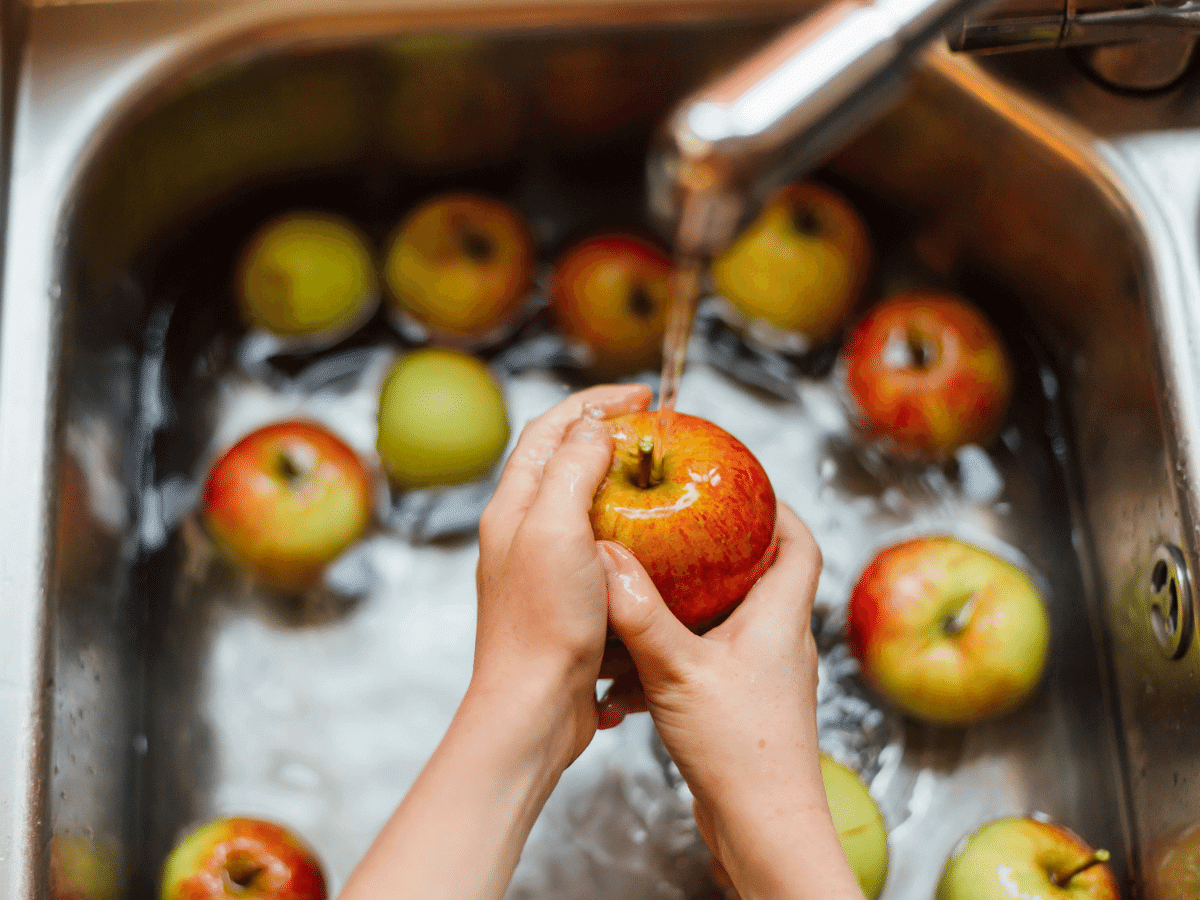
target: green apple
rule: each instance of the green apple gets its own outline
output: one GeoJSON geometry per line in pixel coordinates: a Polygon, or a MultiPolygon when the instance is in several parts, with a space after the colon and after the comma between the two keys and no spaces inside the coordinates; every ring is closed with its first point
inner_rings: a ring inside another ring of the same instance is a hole
{"type": "Polygon", "coordinates": [[[712,273],[717,289],[744,314],[786,331],[798,332],[815,342],[831,337],[846,320],[865,289],[873,252],[865,223],[851,205],[839,195],[814,183],[791,184],[775,194],[752,224],[730,248],[713,260],[712,273]]]}
{"type": "Polygon", "coordinates": [[[365,238],[345,219],[320,213],[294,212],[276,218],[259,227],[244,247],[235,274],[235,294],[246,322],[279,335],[293,337],[342,336],[363,323],[373,312],[378,299],[378,282],[372,254],[365,238]]]}
{"type": "Polygon", "coordinates": [[[1045,603],[1028,576],[1013,564],[978,547],[949,536],[928,536],[896,544],[881,551],[862,573],[852,593],[849,610],[849,644],[858,659],[864,679],[903,710],[920,719],[945,724],[965,724],[1009,712],[1030,695],[1038,683],[1047,658],[1050,629],[1045,603]]]}
{"type": "Polygon", "coordinates": [[[871,796],[867,787],[852,769],[822,754],[821,759],[821,772],[832,818],[843,848],[862,889],[869,900],[876,900],[884,887],[889,867],[889,850],[887,826],[879,807],[871,796]]]}
{"type": "Polygon", "coordinates": [[[291,831],[275,823],[244,817],[232,817],[211,822],[188,834],[173,850],[165,863],[160,893],[161,900],[326,900],[327,890],[323,872],[311,848],[291,831]]]}
{"type": "Polygon", "coordinates": [[[381,393],[377,448],[390,481],[400,489],[466,482],[487,474],[502,455],[511,431],[504,395],[485,365],[471,355],[454,350],[430,348],[413,352],[399,360],[387,376],[381,393]]]}
{"type": "Polygon", "coordinates": [[[116,900],[124,896],[121,857],[115,845],[73,832],[57,832],[50,838],[49,891],[50,900],[116,900]]]}
{"type": "Polygon", "coordinates": [[[205,525],[220,547],[259,582],[279,590],[300,591],[317,582],[325,567],[365,534],[374,511],[372,478],[354,450],[322,426],[309,421],[286,421],[262,427],[241,439],[220,458],[206,481],[203,504],[205,525]]]}
{"type": "Polygon", "coordinates": [[[954,850],[943,871],[936,891],[936,900],[1013,900],[1017,898],[1054,900],[1119,900],[1120,894],[1112,870],[1104,862],[1109,858],[1106,850],[1095,851],[1076,835],[1059,826],[1030,818],[1016,817],[992,821],[975,831],[954,850]]]}

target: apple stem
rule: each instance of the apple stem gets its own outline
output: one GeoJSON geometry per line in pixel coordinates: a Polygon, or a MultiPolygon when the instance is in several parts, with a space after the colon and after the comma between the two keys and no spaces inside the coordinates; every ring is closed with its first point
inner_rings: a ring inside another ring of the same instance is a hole
{"type": "Polygon", "coordinates": [[[650,487],[652,475],[654,442],[652,438],[647,436],[640,439],[637,446],[638,452],[638,466],[637,483],[639,488],[646,489],[650,487]]]}
{"type": "Polygon", "coordinates": [[[960,634],[966,627],[974,611],[977,601],[977,596],[973,593],[958,610],[946,618],[943,624],[943,632],[950,637],[960,634]]]}
{"type": "Polygon", "coordinates": [[[294,482],[300,478],[303,474],[302,470],[297,465],[293,458],[287,453],[281,453],[278,460],[279,469],[284,478],[290,482],[294,482]]]}
{"type": "Polygon", "coordinates": [[[1065,888],[1075,876],[1096,865],[1107,862],[1111,856],[1106,849],[1099,849],[1076,867],[1064,873],[1051,873],[1051,881],[1056,887],[1065,888]]]}

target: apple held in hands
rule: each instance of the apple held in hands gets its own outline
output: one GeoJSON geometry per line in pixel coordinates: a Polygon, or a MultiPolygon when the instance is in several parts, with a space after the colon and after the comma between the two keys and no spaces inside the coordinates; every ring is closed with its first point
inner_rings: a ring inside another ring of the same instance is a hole
{"type": "Polygon", "coordinates": [[[161,888],[161,900],[224,900],[229,897],[244,900],[325,900],[327,891],[323,872],[312,850],[296,835],[280,825],[251,818],[233,817],[214,821],[193,832],[177,845],[168,858],[164,869],[161,888]]]}
{"type": "Polygon", "coordinates": [[[259,228],[243,248],[235,273],[235,292],[243,317],[248,323],[278,335],[296,338],[340,337],[364,323],[376,307],[379,291],[373,256],[365,238],[349,222],[339,217],[313,212],[294,212],[275,218],[259,228]]]}
{"type": "Polygon", "coordinates": [[[941,724],[966,724],[1006,713],[1020,704],[1035,688],[1045,665],[1049,642],[1049,618],[1041,597],[1030,579],[1014,565],[969,543],[945,535],[914,539],[883,549],[862,573],[854,589],[849,605],[849,642],[868,683],[911,716],[941,724]]]}
{"type": "Polygon", "coordinates": [[[555,268],[551,297],[552,310],[562,334],[587,346],[593,355],[592,368],[599,376],[610,377],[630,374],[660,365],[673,265],[662,251],[633,235],[609,234],[588,238],[568,251],[555,268]]]}
{"type": "Polygon", "coordinates": [[[403,489],[460,483],[487,475],[502,455],[511,431],[504,395],[484,364],[472,356],[455,350],[430,348],[410,353],[395,364],[384,382],[379,407],[377,448],[391,483],[403,489]]]}
{"type": "Polygon", "coordinates": [[[1002,424],[1013,390],[1013,372],[1005,346],[997,332],[980,312],[959,297],[935,291],[912,291],[891,296],[872,309],[850,334],[845,350],[848,387],[867,430],[885,439],[901,454],[931,460],[949,455],[962,446],[988,440],[1002,424]]]}
{"type": "Polygon", "coordinates": [[[645,568],[669,608],[686,626],[699,631],[732,610],[771,563],[777,503],[768,477],[756,458],[740,441],[706,419],[679,413],[639,412],[620,416],[608,421],[615,447],[611,469],[595,495],[589,516],[597,539],[616,541],[629,549],[645,568]]]}
{"type": "Polygon", "coordinates": [[[371,476],[355,452],[337,437],[315,422],[289,421],[266,426],[242,438],[220,458],[209,475],[204,491],[203,514],[206,527],[224,551],[263,584],[282,590],[301,590],[316,582],[325,567],[361,537],[371,522],[373,504],[371,476]]]}
{"type": "Polygon", "coordinates": [[[872,249],[867,227],[853,207],[836,192],[806,181],[788,186],[776,193],[745,233],[713,262],[712,273],[717,289],[747,316],[764,321],[777,328],[801,333],[814,342],[828,338],[844,323],[864,292],[871,265],[872,249]]]}
{"type": "Polygon", "coordinates": [[[936,900],[1011,900],[1015,897],[1041,898],[1045,900],[1119,900],[1120,894],[1112,870],[1104,863],[1110,856],[1105,850],[1094,851],[1080,837],[1061,827],[1031,818],[1016,817],[993,821],[977,829],[957,847],[946,864],[937,887],[936,900]]]}
{"type": "Polygon", "coordinates": [[[390,301],[396,310],[408,314],[443,342],[466,346],[511,323],[532,285],[535,251],[530,233],[518,212],[502,202],[484,196],[462,193],[433,198],[415,209],[399,227],[387,251],[384,275],[390,301]]]}

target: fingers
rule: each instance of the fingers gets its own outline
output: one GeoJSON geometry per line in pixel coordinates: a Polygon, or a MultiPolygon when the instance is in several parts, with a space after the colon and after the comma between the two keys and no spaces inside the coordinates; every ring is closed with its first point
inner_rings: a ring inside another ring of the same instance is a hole
{"type": "Polygon", "coordinates": [[[652,393],[646,385],[604,385],[591,388],[572,395],[526,425],[502,473],[500,481],[481,523],[481,543],[508,542],[534,499],[546,464],[562,442],[568,427],[581,417],[585,406],[594,408],[606,417],[648,408],[652,393]]]}
{"type": "Polygon", "coordinates": [[[791,637],[810,627],[812,609],[822,564],[821,553],[809,530],[790,507],[781,502],[778,506],[776,524],[777,546],[775,560],[751,589],[742,603],[726,621],[713,632],[714,636],[720,632],[730,633],[749,629],[758,634],[791,637]]]}
{"type": "Polygon", "coordinates": [[[643,567],[627,549],[613,542],[599,541],[600,557],[605,569],[608,589],[610,626],[625,645],[633,659],[642,684],[654,684],[665,680],[678,680],[693,656],[695,642],[700,640],[686,628],[668,608],[643,567]]]}
{"type": "Polygon", "coordinates": [[[527,511],[526,521],[544,523],[549,526],[593,540],[588,514],[598,487],[609,470],[612,459],[612,436],[598,409],[589,408],[584,414],[568,426],[561,443],[546,463],[534,497],[527,511]]]}

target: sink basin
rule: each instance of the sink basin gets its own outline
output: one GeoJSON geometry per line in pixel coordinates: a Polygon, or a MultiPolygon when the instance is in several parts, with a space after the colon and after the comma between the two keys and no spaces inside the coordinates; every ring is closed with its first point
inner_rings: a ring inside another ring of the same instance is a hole
{"type": "MultiPolygon", "coordinates": [[[[428,525],[447,497],[432,493],[417,526],[411,497],[386,506],[365,551],[345,566],[355,587],[300,606],[265,599],[213,556],[194,513],[199,482],[217,452],[257,422],[301,412],[326,420],[366,454],[373,445],[371,402],[382,368],[403,344],[382,318],[317,364],[303,354],[252,358],[228,295],[228,267],[240,241],[268,213],[305,205],[351,215],[378,244],[417,198],[453,186],[500,193],[529,215],[544,260],[588,230],[641,224],[641,163],[654,124],[685,92],[765,40],[784,21],[782,5],[717,3],[436,5],[249,1],[237,3],[106,3],[29,9],[17,78],[0,351],[0,555],[6,625],[0,637],[0,897],[45,896],[52,856],[82,847],[102,873],[89,898],[153,895],[163,858],[184,829],[207,817],[245,811],[291,822],[316,845],[338,887],[439,738],[470,673],[475,543],[468,525],[428,525]]],[[[1151,877],[1162,842],[1200,817],[1194,789],[1198,653],[1188,629],[1196,545],[1192,473],[1196,322],[1183,297],[1196,282],[1194,190],[1170,194],[1146,174],[1161,147],[1102,122],[1085,131],[1071,107],[1096,90],[1060,73],[1057,111],[1004,74],[934,51],[901,104],[820,173],[863,207],[881,249],[879,288],[913,278],[954,285],[980,303],[1008,337],[1018,361],[1018,403],[998,445],[928,473],[879,468],[846,441],[835,372],[796,370],[782,396],[752,385],[700,345],[679,402],[748,435],[780,491],[814,527],[827,561],[819,601],[827,710],[821,735],[868,776],[892,827],[893,868],[884,898],[928,897],[951,846],[968,829],[1000,814],[1042,812],[1108,849],[1130,894],[1151,877]],[[1047,680],[1029,707],[1001,721],[959,731],[908,723],[859,686],[838,637],[848,588],[874,548],[897,536],[937,529],[963,534],[1022,562],[1046,592],[1055,631],[1047,680]]],[[[644,720],[598,738],[548,807],[518,873],[514,896],[714,896],[683,789],[644,720]]],[[[494,354],[517,425],[562,396],[562,372],[494,354]]],[[[450,499],[477,505],[486,483],[450,499]]]]}

